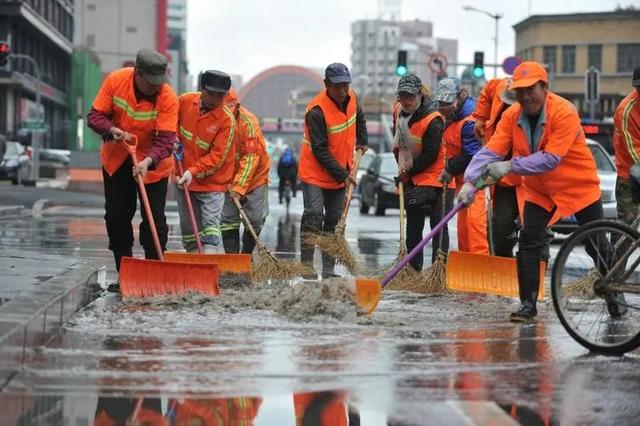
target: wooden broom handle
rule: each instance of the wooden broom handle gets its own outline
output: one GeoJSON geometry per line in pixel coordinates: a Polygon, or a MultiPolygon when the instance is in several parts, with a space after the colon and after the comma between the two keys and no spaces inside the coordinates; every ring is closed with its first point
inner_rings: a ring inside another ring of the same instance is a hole
{"type": "Polygon", "coordinates": [[[405,242],[405,216],[404,210],[405,206],[404,199],[404,184],[400,181],[398,185],[399,195],[399,204],[400,212],[399,216],[400,226],[400,245],[405,242]]]}
{"type": "MultiPolygon", "coordinates": [[[[164,258],[158,235],[157,230],[151,209],[145,186],[142,176],[139,173],[136,178],[140,195],[145,213],[146,214],[152,236],[153,241],[156,251],[159,260],[163,261],[164,258]]],[[[121,143],[129,153],[135,168],[139,164],[136,155],[136,150],[138,139],[136,135],[131,135],[131,141],[122,140],[121,143]]]]}
{"type": "MultiPolygon", "coordinates": [[[[355,184],[350,181],[347,187],[347,193],[345,198],[345,202],[342,213],[336,228],[344,227],[349,209],[351,200],[355,186],[355,184]]],[[[359,163],[363,154],[363,150],[356,150],[354,157],[354,162],[353,167],[351,171],[351,175],[355,180],[359,163]]]]}
{"type": "Polygon", "coordinates": [[[254,239],[258,248],[264,248],[264,246],[259,239],[244,210],[240,202],[236,196],[230,195],[233,201],[238,210],[245,227],[250,233],[254,239]]]}

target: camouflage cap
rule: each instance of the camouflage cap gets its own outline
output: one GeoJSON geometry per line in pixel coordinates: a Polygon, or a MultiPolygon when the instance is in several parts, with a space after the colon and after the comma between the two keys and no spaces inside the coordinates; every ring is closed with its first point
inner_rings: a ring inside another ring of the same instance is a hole
{"type": "Polygon", "coordinates": [[[434,100],[438,102],[448,103],[452,103],[461,92],[462,89],[460,80],[457,78],[446,77],[437,82],[435,97],[434,95],[434,100]]]}
{"type": "Polygon", "coordinates": [[[135,68],[140,71],[147,82],[153,85],[160,85],[168,82],[167,73],[166,75],[168,63],[167,58],[159,52],[149,49],[142,49],[138,51],[136,58],[135,68]]]}
{"type": "Polygon", "coordinates": [[[400,78],[396,92],[396,96],[402,93],[406,93],[410,95],[415,95],[419,93],[422,87],[422,83],[420,79],[417,75],[413,74],[407,74],[400,78]]]}

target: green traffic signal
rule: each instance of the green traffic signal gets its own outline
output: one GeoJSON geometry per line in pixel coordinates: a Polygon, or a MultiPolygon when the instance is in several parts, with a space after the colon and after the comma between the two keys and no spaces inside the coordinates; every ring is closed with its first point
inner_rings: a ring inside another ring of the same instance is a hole
{"type": "Polygon", "coordinates": [[[407,74],[408,73],[408,69],[406,66],[400,65],[396,67],[396,74],[401,77],[407,74]]]}
{"type": "Polygon", "coordinates": [[[480,67],[475,67],[477,68],[473,68],[472,73],[473,77],[477,79],[484,77],[484,69],[480,67]]]}

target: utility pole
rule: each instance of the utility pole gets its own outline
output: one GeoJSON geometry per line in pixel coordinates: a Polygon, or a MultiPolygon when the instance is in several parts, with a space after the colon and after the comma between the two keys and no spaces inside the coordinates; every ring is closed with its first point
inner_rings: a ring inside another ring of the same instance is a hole
{"type": "MultiPolygon", "coordinates": [[[[497,64],[498,62],[498,47],[499,25],[499,21],[504,15],[500,13],[493,13],[473,7],[473,6],[464,5],[462,10],[472,11],[482,13],[490,17],[495,20],[494,43],[494,63],[497,64]]],[[[497,67],[494,68],[494,78],[498,77],[497,76],[497,67]]]]}

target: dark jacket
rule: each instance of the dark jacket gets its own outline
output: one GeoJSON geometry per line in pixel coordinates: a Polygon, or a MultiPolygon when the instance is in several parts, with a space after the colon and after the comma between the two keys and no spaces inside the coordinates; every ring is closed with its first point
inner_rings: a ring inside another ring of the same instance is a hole
{"type": "MultiPolygon", "coordinates": [[[[445,168],[448,173],[454,176],[463,173],[470,162],[474,154],[482,148],[482,144],[476,137],[474,132],[475,126],[475,122],[466,122],[462,128],[462,148],[461,152],[458,156],[450,158],[447,162],[445,168]]],[[[461,120],[472,114],[475,109],[476,101],[473,97],[467,97],[457,112],[455,117],[451,124],[461,120]]]]}

